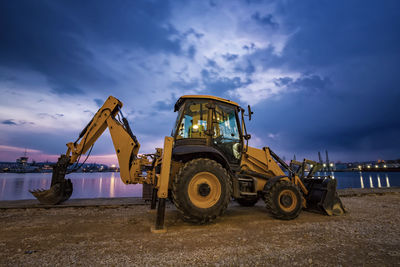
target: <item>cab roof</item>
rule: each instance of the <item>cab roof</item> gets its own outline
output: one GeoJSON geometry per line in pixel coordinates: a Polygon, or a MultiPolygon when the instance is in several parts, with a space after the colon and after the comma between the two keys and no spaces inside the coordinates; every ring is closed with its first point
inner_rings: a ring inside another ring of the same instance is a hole
{"type": "Polygon", "coordinates": [[[224,99],[219,97],[207,95],[183,95],[185,96],[181,96],[177,101],[175,105],[174,110],[175,111],[179,110],[179,109],[183,102],[187,99],[199,99],[214,100],[216,101],[225,103],[230,104],[235,106],[240,107],[239,104],[230,100],[224,99]]]}

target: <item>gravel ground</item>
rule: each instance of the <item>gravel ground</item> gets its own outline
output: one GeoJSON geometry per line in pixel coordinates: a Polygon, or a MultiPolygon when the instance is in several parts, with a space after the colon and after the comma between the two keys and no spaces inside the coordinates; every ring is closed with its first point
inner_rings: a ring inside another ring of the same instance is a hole
{"type": "Polygon", "coordinates": [[[297,219],[290,221],[281,221],[271,218],[261,201],[255,207],[245,208],[232,203],[225,215],[221,217],[213,224],[200,226],[185,223],[179,219],[178,213],[171,204],[167,205],[166,222],[169,231],[164,234],[152,234],[150,230],[156,215],[148,212],[148,206],[139,205],[119,207],[74,207],[58,209],[42,209],[38,208],[22,209],[0,209],[0,265],[5,266],[31,265],[36,266],[97,265],[162,266],[265,266],[271,265],[284,266],[298,265],[333,266],[400,266],[400,193],[389,194],[345,197],[341,200],[350,212],[341,217],[330,217],[304,211],[297,219]]]}

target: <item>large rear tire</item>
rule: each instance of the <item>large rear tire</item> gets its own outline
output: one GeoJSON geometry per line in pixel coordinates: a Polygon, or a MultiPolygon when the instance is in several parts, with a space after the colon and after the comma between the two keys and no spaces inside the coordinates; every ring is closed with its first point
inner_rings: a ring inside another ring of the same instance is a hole
{"type": "Polygon", "coordinates": [[[275,183],[267,193],[265,199],[266,206],[272,216],[278,219],[287,220],[295,219],[300,213],[302,209],[302,202],[301,195],[300,191],[297,186],[288,181],[280,180],[275,183]]]}
{"type": "Polygon", "coordinates": [[[176,207],[182,215],[182,219],[189,222],[202,224],[210,222],[224,213],[230,201],[232,189],[232,185],[230,177],[226,170],[218,163],[212,160],[204,158],[200,158],[187,162],[179,171],[174,179],[172,193],[173,201],[176,207]]]}

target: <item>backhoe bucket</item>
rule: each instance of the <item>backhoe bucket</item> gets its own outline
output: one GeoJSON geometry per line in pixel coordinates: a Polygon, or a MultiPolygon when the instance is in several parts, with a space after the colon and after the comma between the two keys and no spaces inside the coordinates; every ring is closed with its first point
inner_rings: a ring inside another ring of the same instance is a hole
{"type": "Polygon", "coordinates": [[[315,211],[321,213],[331,216],[334,215],[342,215],[346,212],[344,206],[339,198],[336,190],[337,182],[335,179],[329,178],[320,179],[312,178],[306,178],[302,180],[309,192],[306,197],[307,205],[307,210],[315,211]]]}
{"type": "Polygon", "coordinates": [[[51,185],[50,189],[46,190],[41,189],[39,190],[29,190],[31,194],[38,199],[40,203],[48,205],[54,205],[59,204],[69,199],[73,191],[73,187],[72,183],[70,179],[65,179],[66,172],[68,167],[70,163],[70,158],[65,155],[61,155],[57,163],[53,167],[53,171],[51,185]]]}
{"type": "Polygon", "coordinates": [[[45,190],[40,189],[38,190],[30,190],[30,193],[38,199],[40,203],[48,205],[56,205],[65,201],[69,199],[72,194],[73,188],[72,183],[70,179],[65,179],[63,182],[54,184],[54,185],[49,188],[51,189],[45,190]]]}

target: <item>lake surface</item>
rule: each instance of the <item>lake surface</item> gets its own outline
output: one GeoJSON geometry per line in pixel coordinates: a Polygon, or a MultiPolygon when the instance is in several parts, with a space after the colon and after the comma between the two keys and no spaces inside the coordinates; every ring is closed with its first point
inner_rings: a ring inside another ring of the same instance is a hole
{"type": "MultiPolygon", "coordinates": [[[[73,173],[66,176],[71,179],[74,186],[74,190],[71,198],[102,198],[125,197],[141,197],[142,193],[142,185],[125,185],[120,178],[119,173],[113,172],[108,172],[104,173],[73,173]]],[[[47,189],[50,187],[52,173],[0,173],[0,200],[10,200],[35,199],[27,190],[40,188],[47,189]]],[[[343,172],[329,173],[323,172],[316,175],[330,175],[338,180],[338,189],[349,188],[372,188],[383,187],[400,186],[400,172],[343,172]]]]}
{"type": "Polygon", "coordinates": [[[368,188],[391,187],[393,186],[398,187],[400,186],[400,172],[320,172],[315,175],[329,175],[337,180],[337,189],[354,188],[368,188]]]}
{"type": "MultiPolygon", "coordinates": [[[[65,177],[71,179],[74,189],[71,198],[102,198],[125,197],[141,197],[142,193],[142,185],[137,184],[135,185],[131,184],[127,185],[122,182],[118,172],[100,172],[96,173],[71,173],[65,177]]],[[[33,195],[27,190],[34,189],[46,189],[50,188],[52,173],[0,173],[0,200],[9,200],[34,199],[33,195]]]]}

